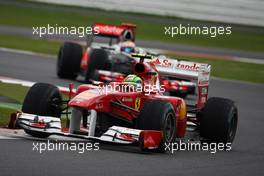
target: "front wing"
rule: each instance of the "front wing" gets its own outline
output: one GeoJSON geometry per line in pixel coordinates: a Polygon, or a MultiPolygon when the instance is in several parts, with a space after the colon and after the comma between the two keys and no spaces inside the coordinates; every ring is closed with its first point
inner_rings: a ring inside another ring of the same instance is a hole
{"type": "Polygon", "coordinates": [[[50,134],[51,135],[59,135],[71,137],[81,138],[89,140],[93,140],[112,143],[123,144],[133,144],[140,145],[141,148],[156,148],[160,146],[162,138],[162,132],[153,130],[142,130],[123,127],[118,126],[114,126],[110,127],[107,131],[100,136],[99,137],[90,135],[85,135],[77,134],[66,132],[61,128],[61,120],[56,117],[40,116],[32,114],[24,113],[17,113],[17,124],[22,128],[28,131],[32,131],[50,134]]]}

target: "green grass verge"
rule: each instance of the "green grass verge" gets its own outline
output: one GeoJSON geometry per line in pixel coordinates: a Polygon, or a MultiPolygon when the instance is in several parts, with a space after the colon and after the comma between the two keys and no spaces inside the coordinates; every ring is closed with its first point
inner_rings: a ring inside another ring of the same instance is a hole
{"type": "Polygon", "coordinates": [[[20,85],[12,84],[0,83],[0,97],[7,97],[9,99],[19,103],[22,104],[25,97],[26,93],[28,90],[28,88],[26,87],[24,87],[20,85]]]}
{"type": "MultiPolygon", "coordinates": [[[[13,106],[13,107],[11,106],[1,105],[2,102],[0,102],[0,126],[5,126],[8,124],[10,116],[10,114],[19,110],[21,109],[17,106],[21,105],[27,92],[28,88],[20,86],[21,85],[10,84],[0,83],[0,97],[4,97],[9,100],[13,102],[17,102],[17,105],[13,106]]],[[[3,103],[5,103],[4,101],[3,103]]]]}
{"type": "Polygon", "coordinates": [[[10,118],[10,114],[16,112],[17,110],[15,109],[0,107],[0,126],[4,126],[8,125],[10,118]]]}
{"type": "Polygon", "coordinates": [[[233,61],[214,59],[195,58],[191,57],[178,57],[180,56],[169,54],[173,57],[176,58],[180,58],[183,60],[187,60],[196,62],[207,63],[211,65],[212,67],[211,71],[211,75],[216,77],[228,79],[233,80],[238,80],[257,83],[264,83],[264,64],[245,63],[243,62],[233,61]]]}
{"type": "Polygon", "coordinates": [[[34,39],[26,37],[9,35],[1,35],[0,33],[0,46],[3,47],[17,49],[26,50],[40,53],[49,54],[57,54],[61,43],[59,42],[51,42],[47,40],[43,39],[34,39]]]}
{"type": "Polygon", "coordinates": [[[86,26],[98,22],[114,24],[119,24],[122,22],[129,22],[137,24],[138,28],[137,33],[137,38],[139,39],[160,41],[174,43],[179,43],[211,47],[229,48],[241,50],[254,51],[264,51],[264,36],[262,32],[247,32],[244,30],[243,32],[234,26],[231,35],[212,38],[208,36],[194,35],[178,35],[173,38],[164,35],[164,26],[172,25],[177,26],[181,23],[199,25],[206,25],[213,26],[217,25],[216,23],[202,22],[200,21],[196,22],[191,20],[168,17],[155,16],[139,14],[125,13],[87,8],[82,8],[44,4],[40,4],[17,1],[14,3],[3,3],[0,7],[1,16],[0,20],[0,24],[19,26],[23,26],[32,28],[32,26],[47,26],[47,24],[53,25],[70,26],[86,26]]]}

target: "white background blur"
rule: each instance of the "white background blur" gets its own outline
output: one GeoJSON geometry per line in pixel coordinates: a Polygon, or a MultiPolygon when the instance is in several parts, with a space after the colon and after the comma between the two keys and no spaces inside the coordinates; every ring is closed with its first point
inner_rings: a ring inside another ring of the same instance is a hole
{"type": "Polygon", "coordinates": [[[264,0],[201,0],[31,0],[34,1],[48,2],[51,3],[64,4],[97,8],[122,11],[139,12],[153,14],[165,15],[183,17],[188,18],[231,23],[251,25],[264,26],[264,0]]]}

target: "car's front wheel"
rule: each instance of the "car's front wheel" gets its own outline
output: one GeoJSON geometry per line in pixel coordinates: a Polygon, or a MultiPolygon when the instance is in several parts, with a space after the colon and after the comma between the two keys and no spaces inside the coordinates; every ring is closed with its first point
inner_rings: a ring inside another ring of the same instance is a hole
{"type": "Polygon", "coordinates": [[[163,101],[159,100],[149,100],[151,101],[146,101],[143,106],[139,116],[137,120],[137,128],[143,130],[155,130],[160,131],[163,133],[163,137],[161,143],[155,151],[162,152],[166,152],[165,149],[165,145],[174,142],[176,137],[176,119],[174,110],[171,104],[168,102],[163,101]]]}
{"type": "MultiPolygon", "coordinates": [[[[22,112],[32,114],[43,116],[49,116],[56,117],[60,118],[61,114],[62,101],[62,97],[58,88],[50,84],[44,83],[35,83],[29,90],[24,100],[22,107],[22,112]]],[[[43,132],[39,132],[35,131],[25,130],[26,133],[32,136],[41,138],[45,138],[49,136],[49,134],[43,132]]]]}

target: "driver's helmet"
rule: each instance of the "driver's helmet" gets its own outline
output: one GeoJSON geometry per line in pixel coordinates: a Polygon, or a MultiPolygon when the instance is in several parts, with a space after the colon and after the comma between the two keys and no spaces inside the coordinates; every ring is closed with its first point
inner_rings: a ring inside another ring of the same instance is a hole
{"type": "Polygon", "coordinates": [[[142,87],[142,80],[139,76],[132,74],[129,75],[125,78],[123,82],[129,84],[127,85],[131,85],[137,88],[142,87]]]}
{"type": "Polygon", "coordinates": [[[135,52],[135,43],[131,41],[124,41],[126,42],[121,42],[120,44],[120,48],[121,52],[124,52],[129,54],[135,52]]]}

